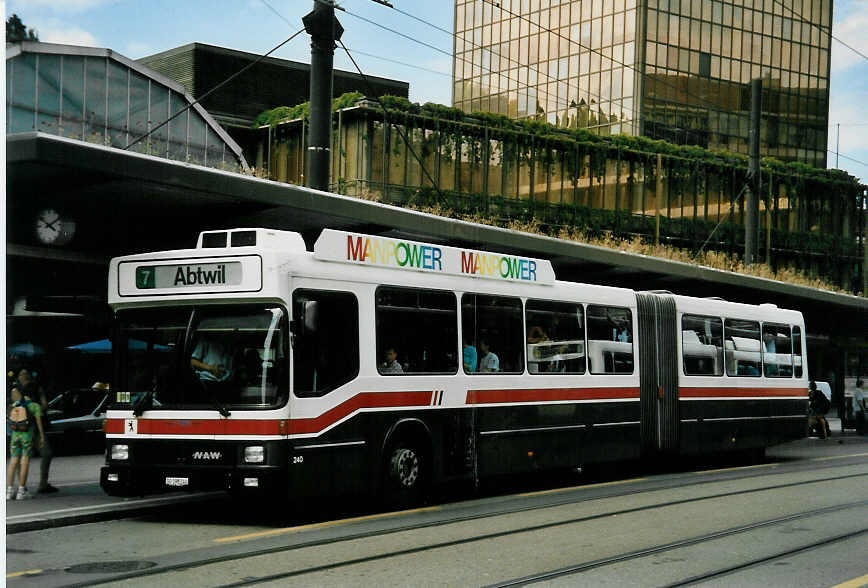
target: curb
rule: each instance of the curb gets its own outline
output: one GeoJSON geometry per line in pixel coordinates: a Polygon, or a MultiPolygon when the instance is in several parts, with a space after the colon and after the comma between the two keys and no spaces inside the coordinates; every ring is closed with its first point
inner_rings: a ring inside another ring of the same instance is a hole
{"type": "Polygon", "coordinates": [[[129,518],[146,514],[168,507],[173,507],[190,503],[225,497],[227,493],[220,491],[215,491],[186,495],[148,498],[140,499],[135,502],[123,502],[71,508],[43,513],[36,513],[7,517],[6,534],[10,535],[30,531],[48,529],[102,521],[129,518]],[[49,516],[56,512],[59,516],[49,516]]]}

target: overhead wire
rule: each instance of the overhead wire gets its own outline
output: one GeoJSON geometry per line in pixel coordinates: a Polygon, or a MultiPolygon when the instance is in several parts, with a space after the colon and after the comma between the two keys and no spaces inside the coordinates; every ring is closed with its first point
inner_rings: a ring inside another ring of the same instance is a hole
{"type": "Polygon", "coordinates": [[[295,38],[306,29],[302,28],[264,54],[260,56],[255,60],[239,70],[212,88],[158,125],[132,141],[122,149],[126,150],[153,134],[154,132],[202,101],[214,92],[228,83],[246,71],[259,63],[268,56],[295,38]]]}
{"type": "MultiPolygon", "coordinates": [[[[451,73],[444,72],[427,68],[397,60],[366,52],[355,49],[353,51],[358,54],[364,55],[369,57],[415,69],[444,76],[451,77],[451,73]]],[[[293,23],[277,10],[266,0],[261,0],[262,3],[273,13],[287,24],[293,27],[293,23]]],[[[340,6],[325,3],[326,5],[343,10],[340,6]]]]}
{"type": "Polygon", "coordinates": [[[835,151],[830,149],[827,149],[828,152],[836,155],[842,158],[847,159],[855,163],[868,167],[868,163],[862,161],[835,151]]]}

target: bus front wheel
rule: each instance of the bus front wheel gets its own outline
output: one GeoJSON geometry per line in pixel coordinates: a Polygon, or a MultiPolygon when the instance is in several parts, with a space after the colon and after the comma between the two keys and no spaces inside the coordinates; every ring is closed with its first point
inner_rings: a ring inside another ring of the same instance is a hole
{"type": "Polygon", "coordinates": [[[425,456],[416,444],[405,441],[399,441],[392,445],[386,456],[385,496],[390,507],[408,507],[418,504],[423,499],[423,489],[426,483],[426,461],[425,456]]]}

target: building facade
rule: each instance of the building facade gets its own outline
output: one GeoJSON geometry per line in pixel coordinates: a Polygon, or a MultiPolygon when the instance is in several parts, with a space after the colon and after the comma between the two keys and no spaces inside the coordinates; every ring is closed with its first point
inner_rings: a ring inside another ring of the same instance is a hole
{"type": "MultiPolygon", "coordinates": [[[[262,58],[256,54],[200,43],[191,43],[139,59],[138,62],[178,82],[196,100],[202,99],[202,105],[229,133],[241,146],[247,159],[251,161],[256,158],[254,133],[250,130],[257,116],[264,111],[282,106],[294,106],[309,100],[310,64],[272,57],[262,58]],[[213,93],[205,96],[208,92],[245,67],[249,68],[213,93]]],[[[374,76],[362,76],[356,73],[335,69],[333,75],[333,96],[355,91],[368,95],[393,95],[408,98],[409,86],[407,82],[374,76]]]]}
{"type": "Polygon", "coordinates": [[[826,166],[832,0],[498,0],[456,0],[453,75],[453,104],[466,112],[489,111],[516,117],[538,117],[561,126],[590,128],[601,134],[623,133],[747,154],[751,79],[760,78],[763,83],[761,154],[786,161],[798,161],[821,168],[826,166]]]}
{"type": "Polygon", "coordinates": [[[186,93],[183,86],[109,49],[31,42],[8,46],[6,53],[6,135],[39,132],[68,138],[236,172],[248,167],[239,147],[210,115],[186,93]]]}

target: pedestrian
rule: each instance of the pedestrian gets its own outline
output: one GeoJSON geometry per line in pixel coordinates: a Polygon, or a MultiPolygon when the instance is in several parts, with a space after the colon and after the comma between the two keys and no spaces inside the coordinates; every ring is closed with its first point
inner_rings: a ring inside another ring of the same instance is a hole
{"type": "Polygon", "coordinates": [[[32,452],[34,429],[38,429],[40,446],[44,446],[46,442],[45,433],[41,417],[41,408],[39,404],[28,399],[16,385],[10,392],[10,404],[7,416],[7,423],[11,431],[10,446],[10,460],[7,470],[7,500],[15,499],[20,500],[31,498],[26,486],[32,452]],[[16,473],[18,477],[18,487],[15,486],[16,473]]]}
{"type": "Polygon", "coordinates": [[[868,433],[868,418],[865,413],[868,413],[868,396],[863,386],[863,382],[860,377],[856,382],[856,386],[853,399],[853,412],[857,433],[861,435],[868,433]]]}
{"type": "Polygon", "coordinates": [[[830,408],[830,402],[822,392],[818,390],[817,386],[815,381],[811,380],[809,386],[809,412],[808,429],[809,435],[814,428],[817,432],[819,437],[825,439],[831,436],[830,428],[826,419],[825,415],[830,408]]]}
{"type": "MultiPolygon", "coordinates": [[[[50,426],[48,414],[48,401],[44,390],[36,380],[34,372],[24,367],[18,373],[17,384],[26,398],[39,404],[41,411],[41,418],[42,426],[46,432],[50,426]]],[[[58,489],[49,483],[50,466],[53,456],[53,451],[46,435],[44,442],[39,444],[40,460],[40,481],[37,489],[37,493],[51,493],[58,492],[58,489]]]]}

